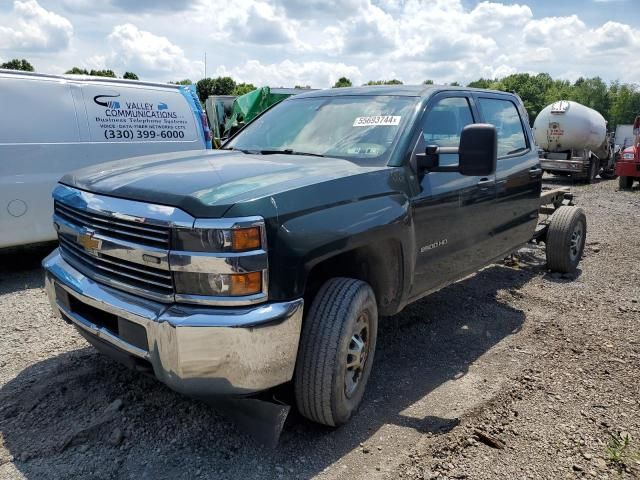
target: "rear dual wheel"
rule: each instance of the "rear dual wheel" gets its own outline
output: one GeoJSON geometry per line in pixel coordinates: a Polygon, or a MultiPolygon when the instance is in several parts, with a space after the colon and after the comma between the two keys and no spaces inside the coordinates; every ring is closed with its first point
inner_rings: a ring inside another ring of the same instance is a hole
{"type": "Polygon", "coordinates": [[[582,257],[586,240],[587,226],[586,217],[584,212],[581,208],[573,206],[561,206],[551,216],[546,239],[546,251],[547,265],[550,270],[561,273],[573,273],[576,269],[582,257]]]}
{"type": "Polygon", "coordinates": [[[301,414],[312,421],[330,426],[338,426],[347,422],[355,412],[361,402],[372,367],[376,344],[378,317],[374,292],[366,282],[349,278],[332,278],[323,285],[313,301],[303,326],[294,379],[294,389],[297,407],[301,414]]]}

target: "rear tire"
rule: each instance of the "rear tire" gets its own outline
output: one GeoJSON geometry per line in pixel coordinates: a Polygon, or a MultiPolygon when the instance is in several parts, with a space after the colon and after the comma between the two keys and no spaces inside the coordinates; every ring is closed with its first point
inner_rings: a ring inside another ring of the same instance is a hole
{"type": "Polygon", "coordinates": [[[583,253],[586,240],[587,226],[585,213],[582,209],[574,206],[561,206],[551,217],[548,229],[546,243],[546,250],[547,266],[551,271],[563,273],[572,273],[576,270],[583,253]]]}
{"type": "Polygon", "coordinates": [[[633,188],[632,187],[634,178],[633,177],[625,176],[620,176],[619,179],[619,187],[621,190],[625,190],[633,188]]]}
{"type": "Polygon", "coordinates": [[[349,421],[361,402],[371,370],[376,344],[378,317],[375,295],[368,283],[350,278],[332,278],[323,285],[313,301],[303,325],[294,379],[294,389],[297,407],[301,414],[312,421],[329,426],[339,426],[349,421]]]}
{"type": "Polygon", "coordinates": [[[599,160],[595,158],[591,158],[588,176],[586,179],[586,183],[590,184],[594,183],[599,172],[600,168],[600,164],[599,160]]]}

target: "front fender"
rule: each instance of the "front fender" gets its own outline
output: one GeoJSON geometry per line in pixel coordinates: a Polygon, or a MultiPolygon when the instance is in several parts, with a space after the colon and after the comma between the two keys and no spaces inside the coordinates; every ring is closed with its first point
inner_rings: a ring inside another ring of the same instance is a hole
{"type": "Polygon", "coordinates": [[[304,295],[307,275],[318,263],[340,254],[362,247],[389,240],[396,240],[401,246],[404,264],[402,269],[405,285],[413,272],[413,263],[407,260],[413,257],[407,253],[415,251],[414,244],[413,225],[411,220],[408,197],[401,193],[395,192],[333,205],[325,208],[309,211],[283,221],[277,231],[277,247],[270,265],[270,273],[272,277],[270,294],[272,298],[296,298],[304,295]]]}

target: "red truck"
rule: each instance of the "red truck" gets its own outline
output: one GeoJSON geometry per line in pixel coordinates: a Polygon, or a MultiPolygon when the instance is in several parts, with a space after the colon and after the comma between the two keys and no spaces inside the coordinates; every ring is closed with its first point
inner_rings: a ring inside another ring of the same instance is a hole
{"type": "Polygon", "coordinates": [[[630,189],[632,186],[634,181],[636,180],[640,181],[640,115],[635,118],[633,126],[634,140],[633,145],[624,149],[616,163],[615,169],[615,173],[619,178],[619,183],[620,189],[630,189]]]}

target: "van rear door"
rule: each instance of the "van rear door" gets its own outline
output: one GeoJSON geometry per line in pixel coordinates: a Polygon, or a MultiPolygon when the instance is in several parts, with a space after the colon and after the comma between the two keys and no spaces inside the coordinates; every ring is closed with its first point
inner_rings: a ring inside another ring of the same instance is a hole
{"type": "Polygon", "coordinates": [[[53,211],[51,195],[53,188],[62,175],[68,170],[69,158],[74,158],[81,147],[78,120],[69,83],[64,80],[52,78],[10,74],[0,76],[0,104],[2,108],[0,119],[0,248],[53,240],[55,236],[51,219],[53,211]]]}

